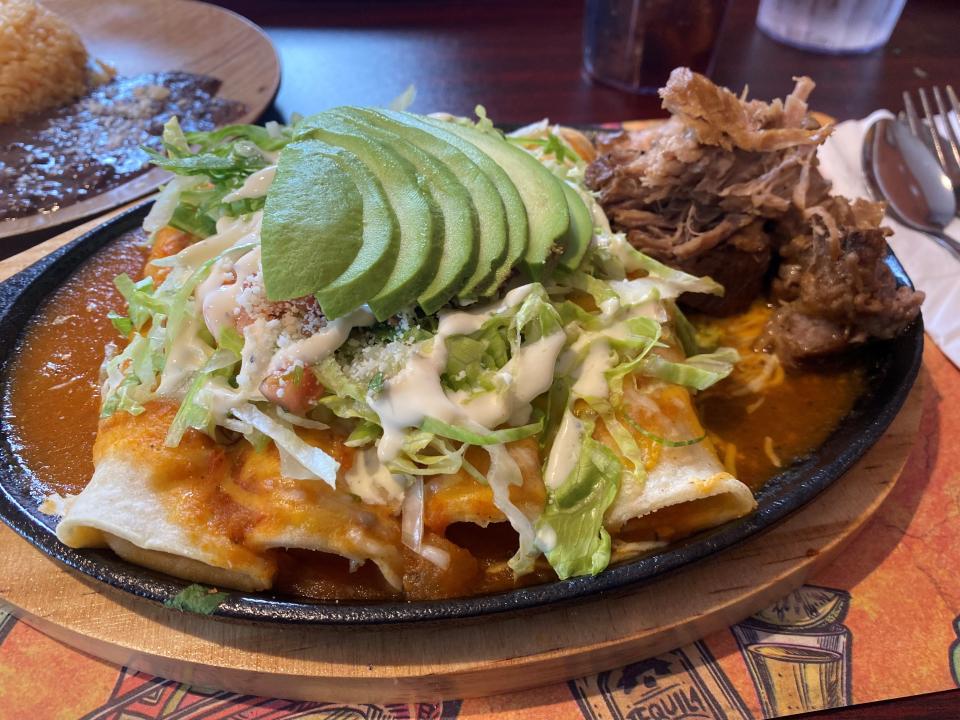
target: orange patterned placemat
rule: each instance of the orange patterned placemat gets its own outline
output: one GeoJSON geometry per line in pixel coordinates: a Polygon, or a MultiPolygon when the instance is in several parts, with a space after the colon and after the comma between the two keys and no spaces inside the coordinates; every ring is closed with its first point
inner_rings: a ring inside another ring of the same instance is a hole
{"type": "Polygon", "coordinates": [[[114,666],[72,650],[9,616],[0,614],[0,718],[47,718],[209,720],[262,720],[375,718],[379,720],[489,717],[555,720],[760,718],[944,690],[960,684],[960,576],[950,559],[960,542],[960,446],[949,441],[960,429],[960,372],[928,341],[924,359],[930,380],[917,444],[891,496],[839,559],[788,597],[731,628],[674,651],[599,674],[522,693],[487,698],[390,705],[349,705],[244,696],[208,688],[192,687],[114,666]]]}

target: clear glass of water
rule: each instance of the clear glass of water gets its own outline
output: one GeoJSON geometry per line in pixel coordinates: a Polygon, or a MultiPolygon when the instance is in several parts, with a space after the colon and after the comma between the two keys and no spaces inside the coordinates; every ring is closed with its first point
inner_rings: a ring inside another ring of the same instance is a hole
{"type": "Polygon", "coordinates": [[[761,0],[757,17],[757,25],[765,33],[776,40],[792,46],[817,52],[841,54],[846,53],[865,53],[882,46],[888,41],[907,0],[761,0]]]}

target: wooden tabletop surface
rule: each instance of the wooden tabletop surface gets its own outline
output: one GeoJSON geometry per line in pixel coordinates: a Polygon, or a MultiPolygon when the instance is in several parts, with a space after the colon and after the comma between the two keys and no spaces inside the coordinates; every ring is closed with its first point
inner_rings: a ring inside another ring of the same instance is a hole
{"type": "MultiPolygon", "coordinates": [[[[281,56],[282,87],[267,117],[285,120],[294,112],[309,113],[340,104],[386,104],[413,82],[418,95],[412,110],[423,112],[443,110],[466,115],[480,102],[497,123],[522,123],[546,116],[561,123],[594,123],[662,115],[657,97],[627,94],[590,82],[581,71],[582,0],[481,0],[362,0],[221,0],[217,3],[241,13],[266,29],[281,56]]],[[[747,84],[753,97],[768,98],[789,93],[794,75],[810,75],[818,84],[811,101],[814,108],[841,119],[861,117],[880,107],[899,110],[902,91],[951,83],[960,89],[960,5],[952,0],[910,0],[888,45],[873,52],[854,56],[817,55],[781,46],[755,29],[756,0],[731,0],[719,41],[712,78],[737,91],[747,84]]],[[[810,714],[801,717],[844,720],[960,717],[960,690],[810,714]]],[[[36,235],[23,241],[33,243],[46,238],[36,235]]]]}
{"type": "MultiPolygon", "coordinates": [[[[279,51],[284,72],[275,108],[283,115],[315,112],[334,105],[387,103],[413,82],[418,95],[413,110],[425,112],[441,110],[467,115],[481,102],[497,123],[521,123],[547,116],[561,123],[592,123],[662,115],[657,97],[632,95],[591,83],[581,72],[583,0],[403,0],[218,0],[265,28],[279,51]]],[[[812,101],[815,108],[840,119],[864,116],[879,107],[900,108],[902,90],[949,83],[960,85],[959,5],[953,0],[909,0],[889,44],[866,55],[842,56],[818,55],[780,45],[755,29],[756,0],[728,0],[728,13],[718,44],[714,80],[737,90],[749,84],[751,97],[768,98],[789,93],[793,76],[807,74],[818,83],[812,101]]]]}

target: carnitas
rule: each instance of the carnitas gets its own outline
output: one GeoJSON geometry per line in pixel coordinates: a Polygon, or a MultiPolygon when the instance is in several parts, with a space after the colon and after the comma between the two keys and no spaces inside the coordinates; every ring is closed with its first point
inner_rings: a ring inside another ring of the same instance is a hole
{"type": "Polygon", "coordinates": [[[918,315],[922,294],[898,287],[885,261],[887,229],[881,228],[882,206],[859,201],[851,204],[830,194],[830,185],[818,171],[816,149],[829,135],[833,127],[821,124],[808,112],[807,99],[815,85],[809,77],[798,78],[792,94],[769,103],[739,97],[686,68],[677,68],[660,94],[672,118],[647,130],[617,132],[597,139],[597,159],[588,166],[586,178],[617,231],[623,231],[634,246],[670,265],[698,275],[710,275],[726,288],[725,296],[685,295],[685,306],[716,315],[742,312],[764,289],[773,274],[772,298],[781,305],[763,335],[763,343],[790,366],[838,354],[869,339],[893,337],[918,315]]]}

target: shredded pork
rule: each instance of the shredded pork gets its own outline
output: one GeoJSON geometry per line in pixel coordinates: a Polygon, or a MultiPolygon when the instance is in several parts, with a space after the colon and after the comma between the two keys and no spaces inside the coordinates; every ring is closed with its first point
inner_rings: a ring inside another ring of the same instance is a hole
{"type": "Polygon", "coordinates": [[[835,197],[807,211],[804,230],[781,247],[779,272],[772,286],[772,298],[780,304],[764,331],[763,344],[794,365],[819,360],[874,339],[891,339],[917,316],[924,295],[898,283],[884,260],[888,253],[885,239],[892,231],[879,225],[883,211],[882,205],[859,199],[851,203],[842,197],[835,197]]]}
{"type": "Polygon", "coordinates": [[[764,337],[767,345],[789,365],[841,352],[868,339],[896,336],[918,313],[922,294],[898,287],[885,261],[887,230],[879,227],[883,207],[860,201],[852,204],[830,195],[830,185],[818,171],[816,150],[833,129],[817,122],[808,111],[807,100],[815,85],[809,77],[798,78],[792,94],[769,103],[740,97],[685,68],[677,68],[660,94],[671,119],[651,129],[607,135],[598,139],[598,158],[587,167],[586,179],[617,231],[623,231],[635,247],[673,266],[698,275],[710,275],[727,289],[723,298],[689,294],[682,299],[689,307],[719,315],[743,311],[763,289],[779,261],[780,269],[773,294],[781,304],[764,337]]]}

